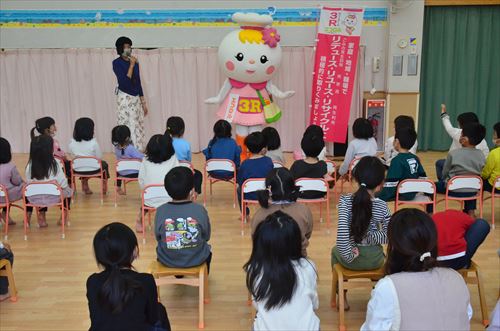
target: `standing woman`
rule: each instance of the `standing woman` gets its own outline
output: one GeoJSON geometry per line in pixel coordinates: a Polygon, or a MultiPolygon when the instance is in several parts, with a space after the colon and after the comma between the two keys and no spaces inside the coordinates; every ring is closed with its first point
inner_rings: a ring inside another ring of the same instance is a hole
{"type": "Polygon", "coordinates": [[[113,61],[113,70],[117,78],[118,85],[116,89],[118,110],[117,108],[118,125],[125,125],[129,127],[131,131],[131,138],[134,145],[138,150],[143,151],[144,147],[144,116],[148,115],[148,110],[144,96],[140,77],[139,64],[136,57],[132,56],[132,41],[127,37],[123,37],[118,38],[115,44],[117,53],[119,57],[113,61]]]}

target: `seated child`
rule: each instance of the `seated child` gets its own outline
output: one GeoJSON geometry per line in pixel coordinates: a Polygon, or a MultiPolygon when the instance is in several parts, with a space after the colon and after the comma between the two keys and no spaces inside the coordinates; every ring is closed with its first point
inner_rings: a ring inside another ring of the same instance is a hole
{"type": "MultiPolygon", "coordinates": [[[[452,139],[452,143],[449,149],[449,152],[462,147],[460,142],[462,130],[465,125],[471,123],[479,123],[479,120],[476,114],[472,112],[468,112],[458,115],[457,120],[459,128],[453,127],[451,123],[449,114],[447,113],[445,104],[441,104],[441,117],[442,123],[445,129],[448,134],[452,139]]],[[[439,181],[444,180],[444,176],[442,173],[445,161],[444,158],[436,161],[435,165],[436,169],[436,174],[439,181]]],[[[485,159],[489,155],[489,150],[488,145],[484,139],[474,147],[482,151],[485,159]]]]}
{"type": "Polygon", "coordinates": [[[443,267],[448,267],[456,270],[470,267],[471,260],[473,256],[490,231],[490,225],[483,219],[473,219],[468,215],[456,210],[448,210],[431,215],[437,228],[438,242],[438,255],[437,259],[443,267]]]}
{"type": "Polygon", "coordinates": [[[99,267],[103,268],[103,272],[91,274],[88,278],[86,284],[88,304],[91,324],[89,331],[155,330],[170,331],[170,325],[165,307],[158,300],[157,288],[153,276],[149,273],[140,273],[136,271],[132,264],[138,257],[139,249],[136,236],[130,228],[124,224],[116,222],[106,225],[97,232],[93,240],[94,255],[99,267]]]}
{"type": "MultiPolygon", "coordinates": [[[[486,163],[482,171],[481,175],[483,179],[483,190],[491,193],[492,189],[495,184],[495,179],[500,176],[500,122],[498,122],[494,125],[493,136],[493,140],[494,148],[490,152],[486,160],[486,163]]],[[[500,188],[496,188],[495,191],[500,194],[500,188]]]]}
{"type": "MultiPolygon", "coordinates": [[[[419,158],[410,152],[409,150],[416,142],[417,133],[412,128],[404,127],[396,131],[395,138],[393,141],[394,148],[397,152],[396,156],[393,158],[387,173],[384,187],[377,196],[384,201],[393,201],[396,197],[397,186],[399,182],[408,179],[417,179],[423,177],[427,177],[419,158]]],[[[401,200],[411,200],[415,198],[416,193],[405,193],[400,195],[401,200]]]]}
{"type": "MultiPolygon", "coordinates": [[[[10,246],[8,243],[2,242],[0,240],[0,260],[5,259],[9,260],[12,268],[13,265],[14,256],[10,246]]],[[[0,302],[4,301],[9,298],[10,299],[8,278],[5,276],[1,276],[0,279],[0,302]]]]}
{"type": "MultiPolygon", "coordinates": [[[[224,120],[218,120],[214,125],[213,129],[214,133],[214,137],[210,141],[207,148],[202,151],[205,156],[206,160],[215,159],[227,159],[234,162],[236,169],[238,169],[240,165],[240,158],[241,148],[232,137],[231,128],[231,124],[224,120]]],[[[222,170],[216,170],[212,171],[208,171],[211,177],[221,179],[229,179],[234,176],[233,172],[222,170]]]]}
{"type": "MultiPolygon", "coordinates": [[[[62,190],[64,198],[64,204],[66,209],[70,209],[71,198],[73,191],[69,185],[67,179],[60,163],[55,160],[53,153],[53,140],[51,136],[47,135],[40,135],[33,138],[30,145],[30,154],[28,163],[25,170],[26,183],[37,182],[54,181],[58,183],[62,190]]],[[[28,202],[46,205],[52,205],[60,202],[60,197],[52,195],[39,194],[30,197],[28,202]]],[[[47,227],[46,216],[47,207],[39,208],[38,217],[38,224],[40,228],[47,227]]],[[[28,206],[27,211],[28,225],[31,218],[33,207],[28,206]]],[[[68,213],[65,213],[65,225],[67,222],[68,213]]],[[[58,223],[59,224],[63,221],[60,219],[58,223]]]]}
{"type": "MultiPolygon", "coordinates": [[[[90,156],[101,160],[102,168],[104,174],[103,190],[106,195],[107,189],[107,181],[109,178],[109,171],[107,162],[102,159],[103,155],[97,141],[94,137],[94,120],[84,117],[78,119],[75,123],[72,140],[70,142],[68,150],[74,156],[90,156]]],[[[93,192],[89,189],[88,178],[82,178],[82,190],[87,194],[92,194],[93,192]]],[[[76,174],[96,174],[101,172],[101,170],[94,170],[90,171],[75,171],[76,174]]]]}
{"type": "Polygon", "coordinates": [[[156,249],[158,261],[169,267],[184,268],[192,267],[200,265],[206,262],[209,270],[212,255],[210,245],[208,244],[211,234],[211,227],[208,214],[204,207],[192,201],[194,178],[192,171],[185,167],[179,166],[171,170],[165,177],[164,183],[166,191],[173,200],[161,206],[157,210],[155,220],[155,236],[158,244],[156,249]]]}
{"type": "MultiPolygon", "coordinates": [[[[163,184],[167,173],[179,165],[172,143],[172,138],[168,135],[155,134],[151,137],[146,147],[144,159],[139,170],[138,179],[139,185],[142,191],[147,185],[159,184],[163,184]]],[[[160,198],[155,198],[145,201],[145,205],[156,208],[165,203],[171,200],[169,197],[162,197],[160,198]]],[[[142,213],[140,209],[136,222],[136,231],[142,234],[142,213]]]]}
{"type": "MultiPolygon", "coordinates": [[[[15,165],[12,161],[12,156],[10,143],[4,138],[0,136],[0,184],[4,186],[7,191],[8,197],[10,202],[19,201],[23,196],[23,191],[24,182],[15,165]]],[[[8,208],[4,207],[0,215],[0,221],[6,222],[10,225],[17,224],[9,217],[8,221],[6,213],[8,208]]],[[[0,196],[0,203],[5,203],[5,198],[0,196]]]]}
{"type": "MultiPolygon", "coordinates": [[[[321,161],[318,159],[318,155],[324,147],[324,141],[322,136],[311,133],[303,136],[301,143],[301,147],[306,155],[306,159],[295,161],[291,167],[290,170],[295,180],[306,177],[309,178],[325,178],[327,175],[327,165],[325,161],[321,161]]],[[[315,199],[324,197],[326,193],[317,191],[301,191],[299,197],[305,199],[315,199]]]]}
{"type": "Polygon", "coordinates": [[[319,305],[317,290],[317,271],[313,262],[302,255],[301,234],[299,227],[292,217],[281,211],[276,211],[258,225],[252,237],[252,252],[248,261],[244,266],[247,288],[252,296],[253,304],[257,311],[252,330],[304,330],[315,331],[320,330],[320,321],[315,312],[319,305]]]}
{"type": "Polygon", "coordinates": [[[47,116],[47,117],[40,118],[35,121],[35,127],[32,128],[30,134],[32,140],[35,136],[35,130],[41,135],[47,135],[53,138],[54,144],[54,156],[60,159],[64,162],[65,168],[65,172],[68,180],[71,180],[71,166],[70,161],[67,157],[65,152],[61,148],[59,142],[54,138],[57,132],[57,128],[55,124],[55,120],[52,118],[47,116]]]}
{"type": "Polygon", "coordinates": [[[350,164],[355,158],[366,156],[375,156],[377,153],[377,143],[373,136],[373,128],[371,124],[367,119],[363,118],[357,118],[353,124],[352,128],[354,139],[349,143],[344,160],[338,172],[340,176],[347,176],[350,164]]]}
{"type": "MultiPolygon", "coordinates": [[[[384,254],[382,245],[387,243],[387,228],[391,214],[386,202],[375,197],[375,193],[383,186],[385,167],[379,158],[371,156],[366,156],[359,161],[353,173],[353,178],[359,185],[357,191],[352,194],[341,195],[338,204],[338,225],[336,245],[332,248],[331,257],[332,266],[339,263],[345,268],[353,270],[370,270],[380,268],[384,263],[384,254]]],[[[346,295],[345,297],[345,309],[349,309],[346,295]]]]}
{"type": "MultiPolygon", "coordinates": [[[[320,126],[311,124],[307,127],[303,135],[303,137],[310,134],[322,137],[324,137],[324,133],[322,128],[320,126]]],[[[295,160],[301,160],[305,158],[306,156],[303,150],[302,149],[294,151],[293,155],[295,160]]],[[[327,160],[326,155],[326,143],[325,146],[321,151],[318,156],[318,159],[322,161],[326,161],[327,160]]]]}
{"type": "MultiPolygon", "coordinates": [[[[469,123],[464,125],[461,134],[460,142],[463,148],[455,149],[449,152],[442,171],[443,180],[436,182],[436,192],[442,194],[446,193],[446,189],[447,181],[455,176],[464,175],[475,175],[480,176],[485,163],[485,158],[483,153],[475,147],[485,138],[485,127],[478,123],[469,123]]],[[[475,218],[476,200],[466,200],[464,203],[464,212],[475,218]]],[[[466,190],[457,190],[449,193],[451,196],[462,197],[474,196],[477,192],[466,190]]],[[[427,204],[427,211],[431,214],[433,206],[427,204]]]]}
{"type": "Polygon", "coordinates": [[[266,156],[270,157],[273,161],[277,161],[285,165],[286,161],[284,157],[283,153],[281,149],[281,142],[280,137],[278,132],[275,128],[271,127],[267,127],[262,130],[262,134],[264,135],[266,141],[266,145],[267,149],[266,156]]]}
{"type": "MultiPolygon", "coordinates": [[[[168,118],[166,125],[166,131],[172,138],[172,142],[178,161],[186,161],[191,163],[192,159],[190,143],[186,140],[183,137],[185,130],[185,124],[182,118],[177,116],[173,116],[168,118]]],[[[201,194],[201,188],[203,177],[200,171],[194,169],[194,177],[195,183],[194,185],[196,193],[201,194]]]]}
{"type": "MultiPolygon", "coordinates": [[[[247,136],[244,143],[251,155],[251,156],[242,163],[237,174],[238,190],[238,199],[241,208],[241,187],[246,180],[252,178],[265,178],[274,167],[272,160],[265,155],[267,151],[266,148],[266,144],[264,136],[261,132],[254,132],[247,136]]],[[[253,192],[245,194],[245,199],[257,200],[257,194],[253,192]]]]}
{"type": "MultiPolygon", "coordinates": [[[[399,153],[395,148],[394,144],[395,136],[391,136],[386,140],[384,152],[384,160],[387,167],[389,167],[393,158],[399,153]]],[[[413,118],[409,116],[404,115],[400,115],[395,118],[394,122],[394,126],[395,132],[403,128],[409,128],[415,130],[415,126],[413,118]]],[[[415,139],[415,143],[408,149],[411,154],[416,155],[418,143],[415,139]]]]}
{"type": "Polygon", "coordinates": [[[437,331],[460,330],[469,330],[472,313],[469,291],[462,276],[452,269],[438,267],[437,257],[438,247],[436,228],[431,218],[424,212],[418,209],[410,208],[404,208],[395,213],[388,224],[388,235],[387,260],[385,264],[385,277],[378,281],[372,293],[368,304],[365,323],[361,326],[361,331],[376,330],[433,330],[437,331]]]}
{"type": "MultiPolygon", "coordinates": [[[[144,155],[143,153],[139,152],[132,142],[130,129],[125,125],[118,125],[113,128],[112,133],[112,143],[115,148],[115,155],[117,160],[130,159],[143,159],[144,155]]],[[[138,171],[132,170],[125,170],[118,173],[119,177],[134,178],[138,178],[138,171]]],[[[117,179],[118,194],[123,195],[125,194],[121,187],[122,181],[117,179]]]]}
{"type": "Polygon", "coordinates": [[[295,181],[290,171],[285,168],[275,168],[270,172],[266,178],[265,184],[266,190],[258,191],[258,198],[260,207],[252,218],[251,223],[252,234],[255,233],[257,226],[267,218],[271,214],[279,210],[292,217],[297,223],[301,231],[302,243],[302,255],[307,258],[307,249],[313,228],[313,217],[311,211],[305,204],[297,203],[296,201],[299,195],[299,188],[295,185],[295,181]]]}

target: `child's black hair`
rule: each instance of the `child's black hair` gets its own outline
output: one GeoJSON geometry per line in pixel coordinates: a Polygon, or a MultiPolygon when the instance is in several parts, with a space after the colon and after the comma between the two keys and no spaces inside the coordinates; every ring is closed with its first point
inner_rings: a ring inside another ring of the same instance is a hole
{"type": "Polygon", "coordinates": [[[270,171],[265,180],[266,189],[259,191],[257,195],[259,203],[263,208],[269,208],[269,199],[276,201],[282,201],[295,202],[299,195],[299,188],[295,185],[295,181],[293,176],[289,170],[283,167],[281,168],[276,168],[270,171]]]}
{"type": "Polygon", "coordinates": [[[58,165],[53,155],[53,140],[51,136],[47,135],[40,135],[35,137],[31,140],[30,149],[29,163],[31,163],[31,179],[43,180],[48,178],[52,174],[57,174],[58,169],[58,165]]]}
{"type": "Polygon", "coordinates": [[[84,141],[90,141],[94,136],[94,121],[91,119],[87,117],[83,117],[76,120],[73,133],[73,139],[79,142],[84,141]]]}
{"type": "Polygon", "coordinates": [[[278,132],[275,128],[271,127],[267,127],[262,130],[262,134],[264,135],[266,142],[267,149],[270,151],[279,149],[281,147],[281,143],[280,136],[278,132]]]}
{"type": "MultiPolygon", "coordinates": [[[[122,148],[127,146],[132,143],[131,140],[131,132],[127,125],[120,125],[116,126],[112,129],[111,139],[113,145],[118,148],[122,148]]],[[[124,152],[124,150],[123,149],[122,152],[122,156],[124,152]]]]}
{"type": "Polygon", "coordinates": [[[359,187],[357,191],[353,193],[352,200],[352,215],[350,233],[356,243],[361,243],[368,229],[372,216],[372,197],[368,191],[369,190],[373,190],[383,183],[385,175],[385,167],[378,157],[371,156],[362,157],[353,170],[353,177],[359,185],[359,187]]]}
{"type": "Polygon", "coordinates": [[[395,118],[394,123],[395,129],[396,131],[403,128],[409,128],[415,130],[415,126],[414,119],[410,116],[404,115],[400,115],[395,118]]]}
{"type": "Polygon", "coordinates": [[[145,153],[148,160],[154,163],[161,163],[170,159],[175,153],[175,151],[172,142],[172,138],[168,135],[156,134],[151,137],[146,147],[145,153]]]}
{"type": "Polygon", "coordinates": [[[322,128],[320,126],[312,124],[307,127],[303,135],[303,136],[311,134],[319,136],[324,137],[324,132],[322,128]]]}
{"type": "Polygon", "coordinates": [[[354,121],[352,128],[354,137],[358,139],[368,139],[373,137],[373,128],[371,124],[367,119],[363,118],[359,118],[354,121]]]}
{"type": "Polygon", "coordinates": [[[113,314],[117,314],[123,311],[125,307],[141,289],[141,284],[129,276],[125,272],[121,272],[122,268],[130,269],[136,253],[138,249],[137,239],[134,233],[129,227],[121,223],[115,222],[106,225],[99,230],[94,237],[93,242],[94,253],[98,265],[103,267],[109,274],[98,293],[98,301],[103,308],[113,314]]]}
{"type": "Polygon", "coordinates": [[[182,200],[187,199],[194,186],[194,178],[192,170],[190,168],[182,166],[178,166],[170,170],[165,177],[164,181],[164,185],[167,192],[172,199],[177,200],[182,200]]]}
{"type": "Polygon", "coordinates": [[[482,124],[478,123],[468,123],[466,124],[465,124],[462,130],[462,135],[463,137],[467,137],[470,144],[474,146],[478,145],[485,137],[486,133],[486,129],[485,128],[482,124]]]}
{"type": "Polygon", "coordinates": [[[35,121],[35,125],[36,126],[31,129],[30,134],[32,140],[35,136],[35,130],[41,135],[48,134],[48,130],[49,130],[51,126],[55,124],[55,120],[51,117],[46,116],[38,119],[35,121]]]}
{"type": "Polygon", "coordinates": [[[253,132],[246,137],[244,142],[248,149],[252,154],[257,154],[261,152],[266,146],[266,143],[264,135],[260,132],[253,132]]]}
{"type": "Polygon", "coordinates": [[[398,211],[392,216],[388,226],[388,246],[387,250],[388,254],[385,266],[386,274],[388,275],[403,272],[417,272],[426,271],[438,265],[437,258],[437,230],[434,222],[428,214],[418,209],[412,208],[406,208],[398,211]],[[432,255],[421,259],[421,255],[428,252],[432,255]]]}
{"type": "Polygon", "coordinates": [[[185,125],[184,121],[181,117],[177,116],[173,116],[168,118],[166,125],[166,132],[167,132],[173,137],[181,137],[184,133],[185,129],[185,125]]]}
{"type": "Polygon", "coordinates": [[[472,112],[466,112],[458,115],[457,120],[459,127],[463,129],[463,128],[466,124],[473,123],[479,123],[479,120],[476,114],[472,112]]]}
{"type": "Polygon", "coordinates": [[[395,139],[398,139],[400,146],[404,149],[405,149],[409,150],[415,143],[417,138],[417,134],[415,130],[409,127],[403,127],[396,131],[395,135],[395,139]]]}
{"type": "Polygon", "coordinates": [[[252,237],[253,244],[252,251],[250,258],[244,266],[246,273],[246,283],[248,291],[252,294],[256,301],[265,301],[265,307],[268,311],[273,308],[278,308],[291,301],[297,286],[297,275],[292,262],[298,260],[302,257],[301,236],[300,228],[292,217],[280,211],[277,211],[270,215],[261,223],[257,227],[252,237]]]}
{"type": "Polygon", "coordinates": [[[324,141],[323,136],[318,135],[313,133],[309,133],[304,135],[301,141],[301,147],[304,153],[307,157],[318,157],[318,156],[321,152],[325,146],[325,142],[324,141]]]}
{"type": "Polygon", "coordinates": [[[500,122],[497,122],[493,127],[494,131],[496,132],[497,138],[498,139],[500,139],[500,122]]]}
{"type": "Polygon", "coordinates": [[[9,163],[12,159],[11,148],[10,144],[6,138],[0,137],[0,164],[4,164],[9,163]]]}

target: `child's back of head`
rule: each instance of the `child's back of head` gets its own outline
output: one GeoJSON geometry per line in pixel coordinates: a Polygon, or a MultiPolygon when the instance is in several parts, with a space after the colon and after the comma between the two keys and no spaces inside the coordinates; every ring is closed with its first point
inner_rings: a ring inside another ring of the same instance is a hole
{"type": "Polygon", "coordinates": [[[468,123],[463,126],[462,133],[462,137],[467,138],[468,142],[471,146],[475,146],[479,144],[485,137],[486,133],[486,129],[485,128],[482,124],[475,122],[472,123],[468,123]]]}
{"type": "Polygon", "coordinates": [[[35,127],[32,128],[30,132],[31,139],[35,138],[35,130],[41,135],[49,135],[50,132],[49,132],[52,125],[55,125],[55,120],[52,118],[47,116],[37,119],[35,122],[35,127]]]}
{"type": "Polygon", "coordinates": [[[10,144],[6,138],[0,137],[0,164],[5,164],[11,162],[12,159],[11,148],[10,144]]]}
{"type": "Polygon", "coordinates": [[[459,127],[463,129],[466,124],[473,123],[479,123],[479,120],[476,114],[472,112],[465,112],[458,115],[457,120],[459,127]]]}
{"type": "Polygon", "coordinates": [[[280,201],[295,202],[299,195],[299,188],[295,184],[295,180],[290,170],[283,167],[281,168],[275,168],[269,172],[265,180],[265,186],[267,189],[258,192],[258,200],[260,205],[265,208],[269,208],[269,199],[276,201],[280,201]]]}
{"type": "Polygon", "coordinates": [[[170,197],[174,200],[187,200],[194,186],[194,176],[192,170],[189,168],[181,166],[173,168],[169,171],[165,177],[164,184],[166,190],[170,197]]]}
{"type": "Polygon", "coordinates": [[[253,243],[252,252],[249,261],[245,264],[244,268],[247,272],[246,279],[247,288],[252,294],[256,301],[266,301],[265,307],[268,310],[279,307],[291,301],[296,287],[297,279],[298,278],[292,262],[298,260],[302,257],[301,238],[301,234],[300,229],[296,222],[288,215],[280,211],[277,211],[270,215],[261,223],[257,227],[252,239],[253,243]]]}
{"type": "Polygon", "coordinates": [[[112,143],[115,147],[119,148],[123,148],[127,146],[132,143],[131,138],[131,132],[127,125],[119,125],[115,126],[112,130],[112,138],[111,136],[112,143]]]}
{"type": "Polygon", "coordinates": [[[314,133],[310,133],[304,135],[301,141],[301,147],[306,157],[317,158],[325,146],[325,143],[323,137],[314,133]]]}
{"type": "Polygon", "coordinates": [[[363,118],[359,118],[355,120],[355,121],[352,128],[354,137],[358,139],[364,139],[366,140],[372,138],[374,133],[373,132],[373,128],[371,124],[367,119],[363,118]]]}
{"type": "Polygon", "coordinates": [[[231,138],[232,134],[232,131],[231,124],[225,120],[218,120],[214,125],[213,129],[214,133],[214,139],[231,138]]]}
{"type": "Polygon", "coordinates": [[[400,129],[405,128],[409,128],[415,130],[415,126],[414,119],[410,116],[404,115],[400,115],[396,117],[394,121],[395,131],[397,131],[400,129]]]}
{"type": "Polygon", "coordinates": [[[264,135],[260,132],[253,132],[246,137],[244,142],[248,149],[252,154],[258,154],[263,152],[266,147],[266,141],[264,135]]]}
{"type": "Polygon", "coordinates": [[[415,130],[409,127],[404,127],[397,130],[396,131],[395,136],[395,140],[397,139],[399,143],[400,147],[406,150],[410,150],[415,143],[417,138],[417,134],[415,130]]]}
{"type": "Polygon", "coordinates": [[[303,135],[303,136],[311,134],[319,136],[324,137],[324,132],[322,128],[320,126],[316,125],[309,125],[306,129],[303,135]]]}
{"type": "Polygon", "coordinates": [[[266,146],[268,151],[271,151],[279,149],[281,147],[281,143],[280,136],[278,132],[275,128],[271,127],[267,127],[262,130],[262,134],[263,134],[266,141],[266,146]]]}
{"type": "Polygon", "coordinates": [[[182,137],[184,133],[185,129],[185,125],[184,121],[181,117],[177,116],[173,116],[168,118],[166,125],[166,132],[172,136],[173,137],[182,137]]]}
{"type": "Polygon", "coordinates": [[[172,138],[168,135],[155,134],[151,137],[146,147],[146,151],[145,152],[147,160],[154,163],[161,163],[167,161],[176,153],[172,144],[172,138]]]}
{"type": "Polygon", "coordinates": [[[91,119],[87,117],[83,117],[78,119],[75,123],[73,134],[73,139],[78,142],[85,141],[89,141],[93,139],[94,135],[94,121],[91,119]]]}
{"type": "Polygon", "coordinates": [[[97,263],[105,269],[109,273],[108,277],[99,292],[99,300],[101,305],[107,310],[112,313],[120,313],[126,305],[140,290],[140,283],[130,278],[125,274],[121,272],[121,269],[128,269],[132,268],[132,264],[138,253],[138,246],[137,239],[133,231],[127,225],[116,222],[106,225],[97,232],[93,241],[94,252],[97,263]]]}
{"type": "Polygon", "coordinates": [[[366,156],[361,158],[353,170],[353,177],[359,186],[356,192],[353,193],[352,200],[352,216],[350,234],[356,243],[361,243],[369,226],[372,216],[372,196],[369,191],[370,189],[372,192],[382,185],[385,177],[385,167],[378,157],[366,156]]]}

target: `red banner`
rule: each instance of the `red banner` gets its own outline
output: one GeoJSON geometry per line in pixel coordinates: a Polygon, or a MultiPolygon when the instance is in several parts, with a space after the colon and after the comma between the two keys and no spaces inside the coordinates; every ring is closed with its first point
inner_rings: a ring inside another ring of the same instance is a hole
{"type": "Polygon", "coordinates": [[[363,9],[332,8],[322,7],[318,29],[312,89],[312,102],[310,106],[310,124],[316,124],[323,128],[326,141],[344,143],[346,139],[354,81],[357,64],[359,46],[363,17],[363,9]]]}

